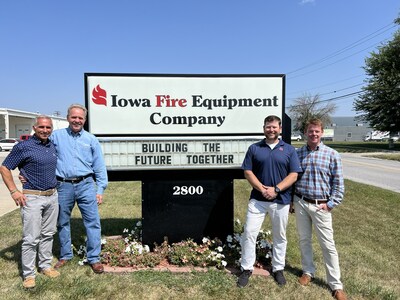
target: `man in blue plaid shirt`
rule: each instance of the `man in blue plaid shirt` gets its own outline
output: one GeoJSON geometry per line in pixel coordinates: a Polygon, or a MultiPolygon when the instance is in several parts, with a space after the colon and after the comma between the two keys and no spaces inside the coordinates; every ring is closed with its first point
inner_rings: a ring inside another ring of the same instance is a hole
{"type": "Polygon", "coordinates": [[[306,125],[305,134],[307,138],[307,145],[297,150],[303,173],[299,175],[295,190],[294,203],[301,255],[303,274],[299,279],[300,285],[308,285],[313,279],[315,272],[315,266],[313,260],[312,237],[312,227],[315,226],[315,232],[323,254],[327,276],[327,281],[332,291],[333,298],[341,300],[347,298],[343,290],[343,285],[340,279],[341,275],[340,273],[339,260],[333,236],[332,219],[331,210],[342,202],[344,194],[344,183],[341,159],[339,153],[321,142],[321,138],[323,134],[323,123],[318,119],[311,119],[306,125]]]}

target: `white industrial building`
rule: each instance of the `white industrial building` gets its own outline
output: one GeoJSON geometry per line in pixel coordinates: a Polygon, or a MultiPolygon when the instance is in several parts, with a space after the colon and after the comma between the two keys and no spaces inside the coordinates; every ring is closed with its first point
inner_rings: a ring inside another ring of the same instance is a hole
{"type": "MultiPolygon", "coordinates": [[[[29,112],[5,108],[0,108],[0,138],[14,138],[19,139],[20,135],[33,134],[32,126],[34,125],[35,118],[41,114],[37,113],[29,112]]],[[[64,128],[68,127],[68,123],[65,117],[55,116],[51,115],[53,123],[53,130],[57,129],[64,128]]]]}

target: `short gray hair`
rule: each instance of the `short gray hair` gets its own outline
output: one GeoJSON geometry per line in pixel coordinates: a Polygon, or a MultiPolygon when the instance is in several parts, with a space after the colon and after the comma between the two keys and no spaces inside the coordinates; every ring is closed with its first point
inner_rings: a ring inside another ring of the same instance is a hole
{"type": "Polygon", "coordinates": [[[67,117],[70,115],[70,111],[75,108],[77,108],[83,110],[85,117],[85,119],[87,115],[87,111],[86,107],[82,106],[84,105],[78,104],[73,104],[71,105],[70,105],[67,111],[67,117]]]}
{"type": "Polygon", "coordinates": [[[52,127],[53,125],[52,121],[51,117],[50,117],[46,115],[39,115],[35,117],[35,121],[34,126],[36,127],[38,124],[39,119],[46,119],[50,120],[52,127]]]}

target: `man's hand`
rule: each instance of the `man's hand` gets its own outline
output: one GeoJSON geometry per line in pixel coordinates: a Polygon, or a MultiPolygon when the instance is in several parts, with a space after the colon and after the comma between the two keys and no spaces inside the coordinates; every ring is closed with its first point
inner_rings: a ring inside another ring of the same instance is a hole
{"type": "Polygon", "coordinates": [[[18,177],[18,178],[22,184],[26,183],[27,181],[27,180],[23,175],[19,174],[18,177]]]}
{"type": "Polygon", "coordinates": [[[262,193],[263,197],[267,199],[268,200],[272,200],[276,198],[277,197],[277,193],[275,191],[274,187],[264,186],[263,185],[263,189],[261,193],[262,193]]]}
{"type": "Polygon", "coordinates": [[[21,206],[22,207],[26,205],[26,196],[21,192],[19,191],[15,191],[11,196],[12,198],[15,202],[17,206],[21,206]]]}
{"type": "Polygon", "coordinates": [[[331,211],[331,207],[330,209],[326,203],[322,203],[324,204],[320,204],[317,209],[317,211],[323,210],[329,212],[331,211]]]}
{"type": "Polygon", "coordinates": [[[103,195],[99,194],[96,195],[97,203],[99,205],[103,203],[103,195]]]}

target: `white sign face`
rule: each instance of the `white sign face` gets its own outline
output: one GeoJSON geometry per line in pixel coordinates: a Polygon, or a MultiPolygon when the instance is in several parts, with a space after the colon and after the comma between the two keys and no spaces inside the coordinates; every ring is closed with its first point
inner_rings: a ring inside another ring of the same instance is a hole
{"type": "Polygon", "coordinates": [[[161,139],[157,140],[151,139],[121,138],[99,138],[108,171],[130,170],[161,169],[197,169],[204,168],[209,169],[236,168],[240,168],[246,152],[248,148],[251,144],[259,141],[263,137],[245,138],[230,138],[226,137],[217,140],[204,138],[172,139],[161,139]]]}
{"type": "Polygon", "coordinates": [[[267,115],[275,115],[281,118],[284,106],[284,75],[161,75],[109,74],[85,74],[86,94],[86,105],[88,109],[88,127],[90,132],[96,135],[119,136],[194,136],[253,135],[261,133],[264,119],[267,115]]]}

